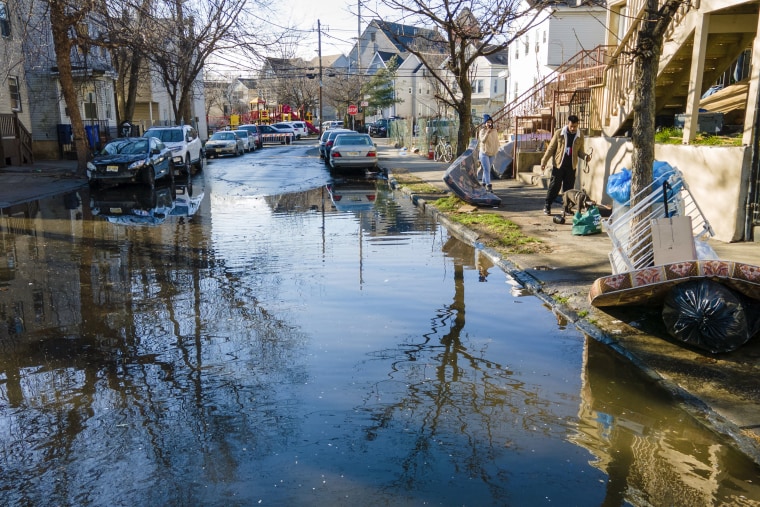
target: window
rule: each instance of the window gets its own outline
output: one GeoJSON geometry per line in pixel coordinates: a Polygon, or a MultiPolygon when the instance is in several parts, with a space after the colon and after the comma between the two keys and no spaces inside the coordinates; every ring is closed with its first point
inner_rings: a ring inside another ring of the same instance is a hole
{"type": "Polygon", "coordinates": [[[20,93],[19,80],[17,76],[9,76],[8,80],[9,84],[9,88],[11,107],[12,111],[21,111],[21,97],[20,93]]]}
{"type": "Polygon", "coordinates": [[[86,100],[84,103],[84,113],[85,119],[97,119],[97,105],[94,98],[94,95],[91,91],[86,98],[86,100]]]}
{"type": "Polygon", "coordinates": [[[11,34],[10,17],[8,6],[5,1],[0,1],[0,34],[4,37],[10,37],[11,34]]]}
{"type": "Polygon", "coordinates": [[[547,33],[545,29],[543,32],[543,43],[546,43],[547,37],[547,33]]]}
{"type": "Polygon", "coordinates": [[[515,60],[518,60],[519,58],[519,44],[516,44],[515,47],[515,60]]]}
{"type": "Polygon", "coordinates": [[[495,79],[494,82],[493,91],[495,95],[498,91],[498,87],[499,81],[495,79]]]}
{"type": "Polygon", "coordinates": [[[481,80],[477,80],[473,81],[472,86],[472,92],[475,93],[483,93],[484,83],[482,79],[481,80]]]}

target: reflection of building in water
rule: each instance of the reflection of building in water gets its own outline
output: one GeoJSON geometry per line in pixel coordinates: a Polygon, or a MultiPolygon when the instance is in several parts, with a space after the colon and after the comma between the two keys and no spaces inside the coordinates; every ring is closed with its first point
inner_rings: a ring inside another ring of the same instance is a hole
{"type": "Polygon", "coordinates": [[[62,328],[80,323],[79,269],[61,265],[62,260],[72,257],[64,249],[76,249],[76,241],[71,240],[76,236],[81,236],[82,224],[82,212],[81,201],[75,193],[53,199],[35,201],[2,209],[0,213],[0,288],[0,339],[48,328],[62,328]]]}
{"type": "Polygon", "coordinates": [[[757,481],[759,470],[751,461],[727,445],[684,412],[675,408],[673,400],[660,388],[647,379],[631,365],[594,340],[586,337],[579,417],[577,432],[569,438],[595,455],[593,465],[609,476],[605,505],[744,505],[744,497],[760,498],[760,485],[757,481]],[[725,470],[746,471],[747,477],[728,476],[725,470]]]}

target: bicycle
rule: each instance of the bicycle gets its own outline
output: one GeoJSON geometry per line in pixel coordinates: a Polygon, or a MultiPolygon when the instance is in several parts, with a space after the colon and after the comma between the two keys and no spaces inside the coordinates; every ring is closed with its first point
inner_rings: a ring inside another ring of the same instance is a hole
{"type": "Polygon", "coordinates": [[[434,151],[434,161],[443,161],[449,164],[453,159],[453,149],[447,138],[439,138],[434,151]]]}

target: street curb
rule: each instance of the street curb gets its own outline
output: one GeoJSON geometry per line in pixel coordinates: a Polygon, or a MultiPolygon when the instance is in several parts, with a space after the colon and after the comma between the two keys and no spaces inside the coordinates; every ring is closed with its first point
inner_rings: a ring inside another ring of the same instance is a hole
{"type": "Polygon", "coordinates": [[[671,396],[681,409],[710,430],[731,440],[738,450],[760,465],[760,443],[745,434],[741,428],[716,412],[706,403],[674,382],[663,377],[639,358],[624,347],[609,333],[579,316],[575,310],[556,301],[553,297],[543,290],[543,284],[528,272],[521,269],[508,259],[503,258],[499,253],[479,242],[479,235],[474,231],[451,220],[424,199],[403,188],[399,188],[395,179],[389,174],[389,182],[392,188],[408,196],[414,205],[441,223],[455,237],[486,254],[494,264],[548,306],[553,313],[561,316],[586,336],[606,346],[611,350],[628,360],[656,385],[663,389],[671,396]]]}

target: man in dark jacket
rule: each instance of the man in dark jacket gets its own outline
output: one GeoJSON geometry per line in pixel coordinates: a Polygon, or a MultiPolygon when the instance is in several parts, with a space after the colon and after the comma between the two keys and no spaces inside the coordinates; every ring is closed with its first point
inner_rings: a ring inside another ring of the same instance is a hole
{"type": "Polygon", "coordinates": [[[544,214],[551,215],[551,205],[558,195],[561,188],[563,192],[573,188],[575,184],[575,177],[578,159],[583,158],[587,163],[591,157],[584,150],[584,141],[582,133],[578,127],[579,118],[575,115],[570,115],[566,126],[556,130],[541,161],[542,172],[551,158],[552,165],[551,177],[545,200],[544,214]]]}

